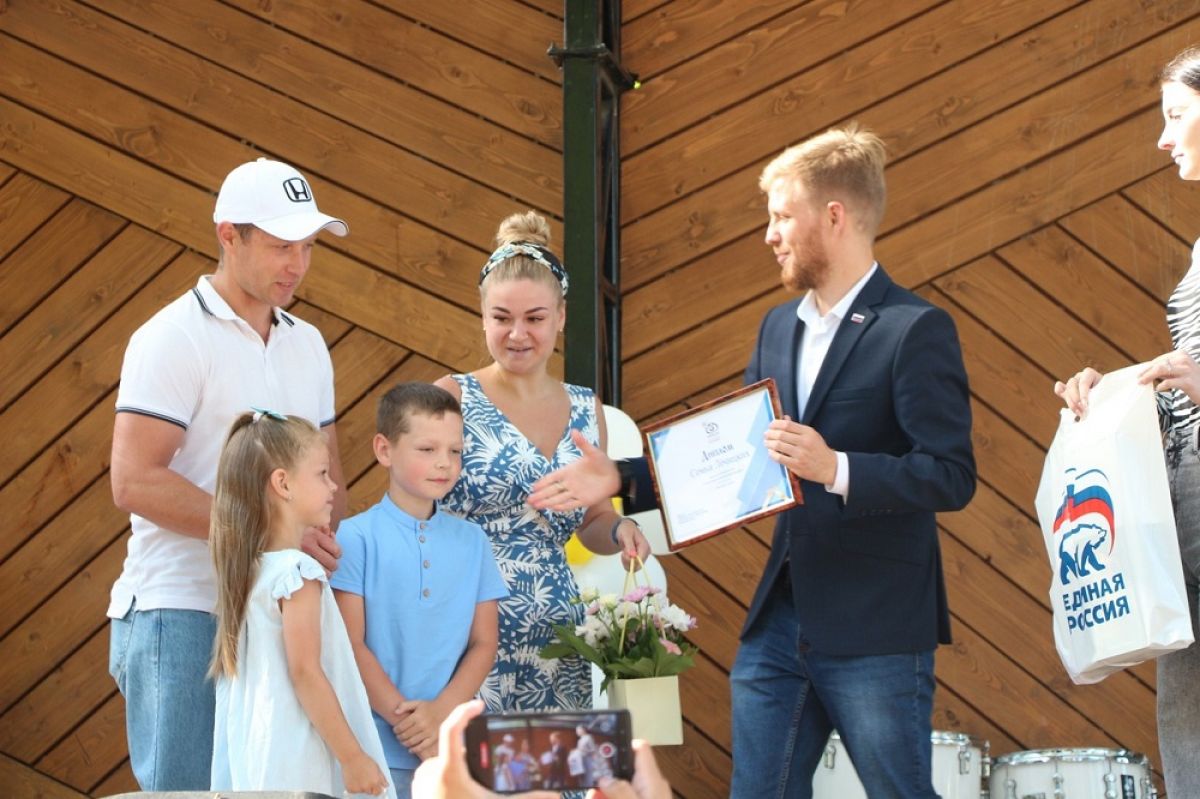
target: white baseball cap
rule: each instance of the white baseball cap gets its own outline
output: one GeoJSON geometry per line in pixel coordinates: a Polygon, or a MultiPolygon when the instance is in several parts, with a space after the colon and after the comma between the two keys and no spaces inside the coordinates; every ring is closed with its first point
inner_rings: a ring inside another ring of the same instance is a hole
{"type": "Polygon", "coordinates": [[[337,236],[347,236],[349,226],[342,220],[322,213],[318,210],[310,185],[295,168],[281,162],[260,158],[255,161],[242,164],[231,171],[224,180],[217,199],[213,217],[215,224],[226,221],[238,224],[250,223],[271,235],[287,241],[302,240],[325,228],[337,236]]]}

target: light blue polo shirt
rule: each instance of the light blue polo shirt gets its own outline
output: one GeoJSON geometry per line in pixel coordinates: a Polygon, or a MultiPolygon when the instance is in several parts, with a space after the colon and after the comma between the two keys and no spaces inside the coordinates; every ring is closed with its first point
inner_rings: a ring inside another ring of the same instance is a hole
{"type": "MultiPolygon", "coordinates": [[[[402,511],[386,494],[377,505],[342,522],[336,536],[344,552],[329,582],[333,588],[364,597],[365,642],[393,683],[407,699],[433,700],[450,681],[466,648],[477,603],[506,597],[509,593],[495,562],[489,540],[478,525],[436,510],[430,520],[420,520],[402,511]]],[[[374,714],[389,768],[415,769],[421,761],[397,741],[390,724],[374,714]]]]}

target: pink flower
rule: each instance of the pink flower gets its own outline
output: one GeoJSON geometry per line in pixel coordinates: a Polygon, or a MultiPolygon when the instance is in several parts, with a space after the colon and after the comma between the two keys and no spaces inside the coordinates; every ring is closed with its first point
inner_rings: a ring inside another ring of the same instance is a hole
{"type": "Polygon", "coordinates": [[[638,603],[654,592],[650,587],[641,586],[633,589],[622,598],[625,602],[638,603]]]}
{"type": "Polygon", "coordinates": [[[660,642],[666,651],[674,655],[682,655],[682,650],[678,645],[666,638],[659,638],[660,642]]]}

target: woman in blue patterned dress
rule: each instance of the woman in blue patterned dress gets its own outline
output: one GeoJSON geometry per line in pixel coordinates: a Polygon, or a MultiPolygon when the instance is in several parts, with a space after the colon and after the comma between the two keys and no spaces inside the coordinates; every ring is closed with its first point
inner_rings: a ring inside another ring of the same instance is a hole
{"type": "Polygon", "coordinates": [[[565,323],[566,272],[548,247],[550,229],[543,218],[532,211],[504,219],[497,235],[498,248],[481,270],[480,287],[484,334],[493,363],[472,373],[447,376],[436,382],[461,400],[464,422],[464,446],[462,475],[440,507],[481,525],[491,540],[496,560],[510,590],[509,598],[500,602],[500,639],[496,665],[480,690],[490,711],[586,708],[592,703],[589,664],[577,657],[543,661],[537,653],[554,639],[553,625],[582,623],[582,608],[569,602],[579,592],[562,548],[574,530],[586,548],[600,554],[636,552],[645,559],[650,547],[634,521],[621,518],[607,502],[563,514],[536,510],[525,503],[531,487],[539,478],[580,457],[571,431],[579,431],[591,444],[604,447],[605,433],[599,402],[589,388],[564,384],[547,371],[556,340],[565,323]]]}

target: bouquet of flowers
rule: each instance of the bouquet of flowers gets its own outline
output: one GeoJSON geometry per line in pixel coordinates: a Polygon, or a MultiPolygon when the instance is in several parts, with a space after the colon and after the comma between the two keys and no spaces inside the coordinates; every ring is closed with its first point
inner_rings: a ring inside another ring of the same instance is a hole
{"type": "Polygon", "coordinates": [[[630,588],[627,580],[625,595],[610,594],[600,595],[596,588],[586,588],[571,602],[586,606],[584,623],[578,626],[558,625],[554,627],[559,642],[548,644],[540,653],[542,658],[553,659],[576,654],[597,665],[604,673],[602,692],[613,679],[634,679],[677,675],[691,667],[697,649],[683,635],[696,627],[696,619],[675,605],[665,602],[661,589],[647,585],[630,588]]]}

